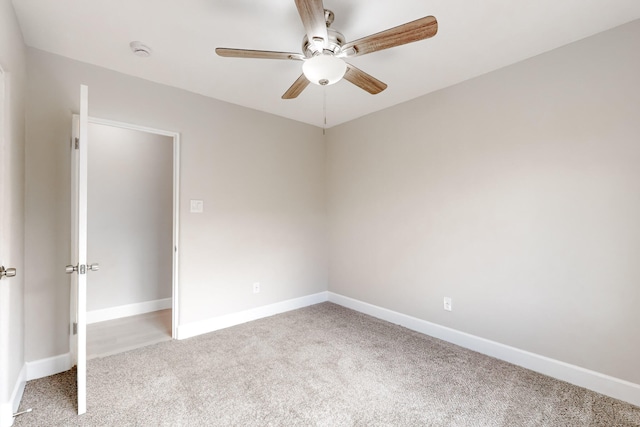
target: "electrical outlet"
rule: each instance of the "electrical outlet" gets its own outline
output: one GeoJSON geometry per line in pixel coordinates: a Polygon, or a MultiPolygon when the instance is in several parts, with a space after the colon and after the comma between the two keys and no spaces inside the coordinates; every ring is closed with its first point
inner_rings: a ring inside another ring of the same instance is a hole
{"type": "Polygon", "coordinates": [[[260,291],[260,284],[259,282],[255,282],[254,284],[253,282],[253,293],[259,293],[260,291]]]}
{"type": "Polygon", "coordinates": [[[452,311],[452,298],[448,297],[444,297],[444,310],[447,311],[452,311]]]}

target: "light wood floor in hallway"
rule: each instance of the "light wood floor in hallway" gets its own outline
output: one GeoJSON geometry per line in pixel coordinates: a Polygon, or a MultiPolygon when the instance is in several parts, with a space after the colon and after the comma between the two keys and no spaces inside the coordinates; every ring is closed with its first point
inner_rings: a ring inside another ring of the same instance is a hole
{"type": "Polygon", "coordinates": [[[91,359],[115,354],[165,341],[171,340],[172,309],[168,309],[87,325],[87,358],[91,359]]]}

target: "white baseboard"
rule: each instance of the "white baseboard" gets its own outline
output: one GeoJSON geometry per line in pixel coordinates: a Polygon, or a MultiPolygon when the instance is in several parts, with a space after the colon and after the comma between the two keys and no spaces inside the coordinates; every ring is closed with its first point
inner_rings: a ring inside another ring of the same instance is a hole
{"type": "MultiPolygon", "coordinates": [[[[635,405],[640,407],[640,385],[513,347],[400,313],[331,292],[322,292],[316,294],[272,304],[240,312],[178,326],[177,338],[181,340],[289,311],[328,301],[354,310],[460,346],[558,379],[635,405]]],[[[18,402],[23,389],[26,369],[26,381],[52,375],[69,370],[72,366],[70,352],[58,356],[27,363],[14,392],[18,402]]],[[[0,427],[10,426],[5,420],[10,412],[12,424],[15,398],[9,403],[0,402],[0,427]]]]}
{"type": "Polygon", "coordinates": [[[25,387],[27,379],[27,370],[26,365],[23,365],[15,384],[11,395],[9,401],[5,402],[0,402],[0,427],[8,427],[12,425],[14,420],[13,414],[17,412],[25,387]]]}
{"type": "Polygon", "coordinates": [[[169,298],[157,300],[137,303],[90,311],[86,312],[87,324],[90,324],[115,319],[142,314],[155,311],[172,308],[172,299],[169,298]]]}
{"type": "Polygon", "coordinates": [[[71,353],[67,353],[56,356],[30,362],[26,362],[26,378],[28,381],[53,375],[67,371],[73,367],[71,353]]]}
{"type": "Polygon", "coordinates": [[[297,309],[327,301],[328,297],[327,291],[307,296],[280,302],[248,310],[190,323],[178,327],[177,339],[181,340],[233,326],[297,309]]]}
{"type": "MultiPolygon", "coordinates": [[[[328,301],[328,292],[320,293],[284,301],[240,312],[178,326],[178,339],[184,339],[243,323],[324,302],[328,301]]],[[[60,355],[26,363],[26,380],[33,380],[67,371],[73,367],[71,352],[60,355]]],[[[169,299],[157,301],[172,301],[169,299]]]]}
{"type": "Polygon", "coordinates": [[[334,293],[329,291],[329,301],[337,304],[410,329],[460,346],[552,377],[635,405],[640,407],[640,385],[567,363],[516,348],[456,330],[397,312],[334,293]]]}

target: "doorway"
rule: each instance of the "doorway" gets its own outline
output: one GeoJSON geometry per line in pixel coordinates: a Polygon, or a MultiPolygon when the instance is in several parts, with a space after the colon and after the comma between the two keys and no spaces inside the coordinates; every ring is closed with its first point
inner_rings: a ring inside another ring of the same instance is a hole
{"type": "Polygon", "coordinates": [[[178,134],[115,122],[89,118],[88,137],[90,147],[88,153],[88,261],[99,263],[100,271],[92,275],[87,291],[87,358],[101,357],[175,338],[177,314],[177,199],[178,134]]]}

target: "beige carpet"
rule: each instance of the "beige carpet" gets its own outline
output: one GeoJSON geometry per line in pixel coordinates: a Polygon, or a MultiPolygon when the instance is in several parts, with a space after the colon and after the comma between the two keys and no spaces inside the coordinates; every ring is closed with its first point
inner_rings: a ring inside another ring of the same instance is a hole
{"type": "Polygon", "coordinates": [[[640,426],[640,408],[535,373],[346,309],[329,302],[182,341],[170,341],[112,356],[90,360],[88,372],[88,414],[78,417],[75,413],[74,373],[70,372],[28,382],[20,409],[33,408],[33,412],[16,418],[15,426],[419,426],[640,426]]]}

